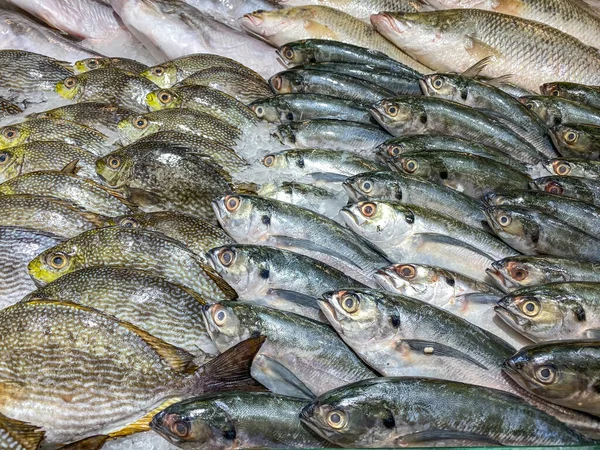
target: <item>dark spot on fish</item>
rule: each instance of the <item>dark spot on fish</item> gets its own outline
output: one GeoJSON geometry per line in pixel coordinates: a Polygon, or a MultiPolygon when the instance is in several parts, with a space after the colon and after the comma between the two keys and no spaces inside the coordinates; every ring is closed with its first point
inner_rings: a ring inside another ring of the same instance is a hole
{"type": "Polygon", "coordinates": [[[292,112],[288,112],[286,115],[286,120],[292,121],[294,120],[294,116],[292,112]]]}
{"type": "Polygon", "coordinates": [[[296,136],[294,134],[290,134],[288,138],[291,144],[295,144],[296,142],[296,136]]]}
{"type": "Polygon", "coordinates": [[[461,91],[461,92],[460,96],[463,101],[467,99],[468,97],[468,92],[465,90],[461,91]]]}
{"type": "Polygon", "coordinates": [[[303,168],[305,167],[305,163],[303,158],[299,158],[301,159],[298,159],[296,163],[298,167],[303,168]]]}
{"type": "Polygon", "coordinates": [[[577,305],[573,310],[574,313],[577,320],[580,322],[586,321],[586,314],[584,309],[581,305],[577,305]]]}
{"type": "Polygon", "coordinates": [[[450,286],[455,286],[455,280],[452,278],[446,278],[446,283],[450,286]]]}
{"type": "Polygon", "coordinates": [[[257,338],[261,336],[261,331],[259,330],[255,330],[250,334],[250,338],[257,338]]]}
{"type": "Polygon", "coordinates": [[[536,226],[535,226],[531,233],[531,240],[533,243],[537,243],[539,240],[540,235],[539,230],[540,229],[536,226]]]}
{"type": "Polygon", "coordinates": [[[264,268],[260,270],[260,277],[264,279],[268,279],[270,275],[270,273],[269,269],[264,269],[264,268]]]}
{"type": "Polygon", "coordinates": [[[395,427],[395,421],[394,417],[392,413],[389,413],[391,414],[387,417],[383,419],[383,424],[386,428],[391,429],[395,427]]]}
{"type": "Polygon", "coordinates": [[[419,119],[422,124],[426,124],[428,120],[427,115],[425,114],[421,114],[423,115],[420,115],[419,119]]]}
{"type": "Polygon", "coordinates": [[[447,171],[443,171],[439,173],[440,179],[444,180],[448,179],[448,173],[447,171]]]}
{"type": "Polygon", "coordinates": [[[412,213],[408,213],[405,215],[405,219],[408,224],[413,224],[415,220],[414,214],[412,213]]]}
{"type": "Polygon", "coordinates": [[[558,117],[554,116],[556,117],[553,117],[553,120],[554,126],[557,126],[561,124],[562,122],[562,118],[558,117]]]}
{"type": "Polygon", "coordinates": [[[392,315],[390,319],[391,319],[391,323],[394,328],[398,328],[400,325],[400,319],[398,315],[394,314],[395,315],[392,315]]]}
{"type": "Polygon", "coordinates": [[[600,383],[596,383],[592,385],[592,390],[597,393],[600,393],[600,383]]]}
{"type": "Polygon", "coordinates": [[[271,223],[271,218],[269,216],[265,215],[263,215],[261,219],[262,223],[267,226],[269,226],[271,223]]]}
{"type": "Polygon", "coordinates": [[[229,429],[231,430],[225,430],[223,434],[224,438],[228,440],[234,440],[236,437],[236,431],[233,429],[229,429]]]}

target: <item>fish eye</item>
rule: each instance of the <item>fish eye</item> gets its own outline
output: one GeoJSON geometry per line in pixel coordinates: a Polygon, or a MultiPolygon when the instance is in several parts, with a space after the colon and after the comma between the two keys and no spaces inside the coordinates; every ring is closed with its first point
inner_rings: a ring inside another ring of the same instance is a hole
{"type": "Polygon", "coordinates": [[[173,98],[171,94],[167,91],[161,91],[159,94],[159,98],[162,104],[167,104],[171,102],[173,98]]]}
{"type": "Polygon", "coordinates": [[[564,141],[565,140],[568,144],[572,144],[576,142],[578,138],[578,134],[576,132],[572,131],[568,131],[563,134],[564,141]]]}
{"type": "Polygon", "coordinates": [[[145,118],[141,116],[135,119],[134,118],[133,124],[136,128],[141,129],[143,129],[147,127],[148,125],[148,120],[145,118]]]}
{"type": "Polygon", "coordinates": [[[3,165],[9,161],[9,154],[7,153],[0,153],[0,165],[3,165]]]}
{"type": "Polygon", "coordinates": [[[224,201],[226,209],[230,212],[233,212],[238,209],[241,203],[241,201],[239,197],[235,196],[227,196],[224,201]]]}
{"type": "Polygon", "coordinates": [[[555,368],[551,366],[539,366],[535,371],[535,378],[540,382],[544,384],[549,384],[553,383],[556,379],[557,374],[555,368]]]}
{"type": "Polygon", "coordinates": [[[90,59],[87,64],[89,68],[96,68],[98,65],[98,60],[96,59],[90,59]]]}
{"type": "Polygon", "coordinates": [[[256,106],[252,109],[254,109],[254,112],[257,117],[261,118],[263,117],[265,113],[264,112],[264,108],[261,106],[256,106]]]}
{"type": "Polygon", "coordinates": [[[443,86],[444,82],[442,78],[438,76],[434,76],[432,79],[431,83],[432,85],[435,89],[439,89],[443,86]]]}
{"type": "Polygon", "coordinates": [[[541,309],[541,307],[539,301],[535,299],[531,299],[524,301],[521,306],[521,311],[526,315],[530,317],[534,317],[538,315],[541,309]]]}
{"type": "Polygon", "coordinates": [[[361,186],[360,187],[363,192],[368,193],[372,191],[373,189],[373,184],[371,180],[364,180],[361,184],[361,186]]]}
{"type": "Polygon", "coordinates": [[[190,425],[187,421],[181,420],[177,420],[171,423],[171,431],[176,435],[182,438],[183,438],[187,437],[190,433],[191,429],[190,425]]]}
{"type": "Polygon", "coordinates": [[[118,156],[112,156],[107,159],[107,164],[110,168],[114,169],[118,169],[121,165],[121,158],[118,156]]]}
{"type": "Polygon", "coordinates": [[[529,101],[527,101],[524,103],[525,107],[529,110],[533,110],[534,109],[534,105],[533,102],[529,101]]]}
{"type": "Polygon", "coordinates": [[[212,316],[214,323],[219,327],[224,325],[227,319],[227,313],[225,309],[220,305],[216,305],[213,309],[212,316]]]}
{"type": "Polygon", "coordinates": [[[401,148],[398,146],[397,145],[390,147],[388,150],[388,154],[392,157],[396,157],[400,155],[401,153],[401,148]]]}
{"type": "Polygon", "coordinates": [[[331,427],[335,429],[341,429],[345,427],[347,423],[347,418],[346,414],[342,411],[338,410],[334,410],[329,412],[327,416],[327,424],[331,427]]]}
{"type": "Polygon", "coordinates": [[[500,212],[502,213],[498,214],[497,219],[498,224],[502,226],[502,227],[506,227],[510,225],[512,222],[512,217],[506,213],[504,212],[500,212]]]}
{"type": "Polygon", "coordinates": [[[283,80],[281,76],[280,75],[276,75],[271,79],[271,83],[273,87],[274,90],[278,91],[282,88],[283,84],[283,80]]]}
{"type": "Polygon", "coordinates": [[[274,165],[275,161],[275,156],[273,155],[267,155],[263,160],[263,165],[265,165],[267,167],[271,167],[274,165]]]}
{"type": "Polygon", "coordinates": [[[419,166],[417,161],[413,159],[407,159],[402,161],[402,169],[408,173],[413,173],[417,171],[419,166]]]}
{"type": "Polygon", "coordinates": [[[408,280],[413,279],[416,275],[416,270],[414,266],[410,265],[402,265],[396,269],[396,271],[399,275],[408,280]]]}
{"type": "Polygon", "coordinates": [[[350,313],[354,313],[359,310],[360,305],[360,301],[358,297],[354,294],[348,293],[343,293],[339,299],[340,305],[346,312],[350,313]]]}
{"type": "Polygon", "coordinates": [[[292,60],[294,57],[294,51],[289,46],[285,46],[282,50],[281,54],[288,60],[292,60]]]}
{"type": "Polygon", "coordinates": [[[139,228],[140,226],[139,222],[132,218],[123,218],[120,222],[120,226],[127,228],[139,228]]]}
{"type": "Polygon", "coordinates": [[[70,89],[71,88],[73,88],[78,82],[77,78],[73,77],[70,77],[64,80],[64,86],[70,89]]]}
{"type": "Polygon", "coordinates": [[[550,96],[560,96],[560,93],[557,87],[553,86],[552,88],[551,86],[550,96]]]}
{"type": "Polygon", "coordinates": [[[569,164],[563,161],[554,161],[552,164],[553,169],[556,174],[561,176],[565,176],[569,174],[571,170],[571,168],[569,164]]]}
{"type": "Polygon", "coordinates": [[[163,75],[165,73],[165,69],[163,67],[159,66],[156,67],[152,69],[152,74],[159,77],[163,75]]]}
{"type": "Polygon", "coordinates": [[[364,203],[360,208],[361,213],[366,217],[370,217],[374,216],[377,210],[377,206],[373,203],[364,203]]]}
{"type": "Polygon", "coordinates": [[[527,278],[529,274],[527,269],[524,267],[519,265],[517,266],[511,266],[508,270],[511,277],[517,281],[523,281],[527,278]]]}
{"type": "Polygon", "coordinates": [[[47,256],[47,263],[53,268],[59,270],[63,268],[67,265],[68,260],[68,256],[61,252],[57,252],[59,253],[53,253],[47,256]]]}
{"type": "Polygon", "coordinates": [[[20,132],[16,129],[12,127],[6,127],[3,132],[3,136],[7,139],[12,140],[18,137],[19,133],[20,132]]]}
{"type": "Polygon", "coordinates": [[[545,189],[546,192],[556,195],[563,195],[564,191],[563,187],[559,184],[553,181],[546,184],[545,189]]]}
{"type": "Polygon", "coordinates": [[[221,263],[226,267],[229,267],[233,262],[235,258],[235,254],[232,250],[228,249],[227,249],[220,252],[218,258],[221,263]]]}
{"type": "Polygon", "coordinates": [[[388,115],[393,117],[397,115],[399,110],[397,106],[394,104],[390,104],[385,107],[385,111],[388,115]]]}

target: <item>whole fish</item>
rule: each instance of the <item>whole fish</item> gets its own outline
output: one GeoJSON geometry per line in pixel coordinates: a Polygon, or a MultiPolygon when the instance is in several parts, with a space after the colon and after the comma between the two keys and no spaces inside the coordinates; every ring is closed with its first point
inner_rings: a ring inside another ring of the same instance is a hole
{"type": "Polygon", "coordinates": [[[33,119],[0,128],[0,148],[13,147],[17,145],[37,141],[49,141],[56,140],[71,145],[82,148],[97,155],[106,154],[112,146],[108,137],[102,133],[89,127],[65,120],[40,118],[41,119],[33,119]]]}
{"type": "Polygon", "coordinates": [[[227,245],[210,250],[208,255],[217,272],[236,290],[240,300],[302,315],[317,320],[323,321],[317,302],[323,292],[344,287],[359,287],[363,285],[337,270],[309,257],[289,251],[266,246],[240,245],[227,245]]]}
{"type": "Polygon", "coordinates": [[[554,83],[546,83],[539,87],[542,95],[560,97],[586,104],[591,107],[596,108],[600,108],[600,89],[596,86],[588,86],[574,83],[562,82],[558,82],[554,83]]]}
{"type": "Polygon", "coordinates": [[[598,353],[600,349],[600,343],[597,339],[589,341],[565,341],[559,342],[553,341],[528,347],[522,350],[509,359],[505,365],[505,372],[524,388],[536,395],[558,404],[590,413],[599,416],[600,412],[598,404],[598,393],[595,387],[598,382],[598,353]]]}
{"type": "Polygon", "coordinates": [[[271,2],[266,0],[184,0],[190,5],[200,10],[203,14],[208,15],[236,30],[240,30],[239,22],[239,18],[248,13],[259,10],[267,10],[278,9],[278,7],[271,2]]]}
{"type": "Polygon", "coordinates": [[[213,140],[220,144],[227,146],[235,145],[241,134],[240,130],[209,114],[189,109],[166,109],[124,119],[118,124],[120,137],[129,143],[159,131],[175,131],[194,134],[204,138],[213,140]]]}
{"type": "Polygon", "coordinates": [[[486,268],[490,267],[493,261],[516,254],[513,250],[496,238],[481,230],[468,226],[459,220],[416,205],[405,205],[395,202],[379,200],[373,200],[344,207],[341,212],[341,216],[348,227],[368,240],[383,252],[390,260],[398,263],[407,262],[432,265],[457,272],[483,282],[487,282],[486,268]]]}
{"type": "Polygon", "coordinates": [[[135,74],[138,74],[148,69],[147,65],[135,60],[126,58],[117,58],[104,57],[100,58],[89,58],[78,61],[73,64],[74,71],[78,74],[94,70],[108,68],[118,69],[135,74]]]}
{"type": "Polygon", "coordinates": [[[150,427],[171,443],[180,447],[191,446],[198,448],[218,448],[224,450],[233,450],[239,446],[245,448],[324,448],[330,445],[327,441],[317,436],[300,422],[299,413],[308,401],[270,393],[230,393],[191,399],[174,404],[157,414],[150,423],[150,427]]]}
{"type": "Polygon", "coordinates": [[[93,266],[126,266],[133,269],[148,270],[165,278],[169,281],[180,284],[197,292],[205,298],[216,299],[214,300],[235,298],[235,292],[208,266],[197,256],[183,245],[161,234],[141,229],[128,229],[117,227],[107,227],[80,234],[72,239],[43,252],[30,262],[28,267],[30,275],[39,286],[49,283],[70,272],[93,266]]]}
{"type": "Polygon", "coordinates": [[[554,283],[538,286],[525,287],[512,292],[499,301],[496,310],[498,316],[517,331],[535,342],[551,340],[582,339],[598,339],[600,335],[600,309],[597,300],[600,289],[600,283],[575,281],[564,283],[554,283]]]}
{"type": "Polygon", "coordinates": [[[131,214],[118,217],[113,219],[116,226],[127,228],[141,228],[163,234],[182,243],[189,249],[205,260],[207,260],[206,254],[210,249],[224,245],[230,244],[234,242],[223,230],[210,223],[192,215],[165,211],[158,211],[160,212],[131,214]]]}
{"type": "Polygon", "coordinates": [[[572,123],[594,125],[600,125],[600,111],[594,108],[582,103],[564,98],[553,96],[526,96],[520,98],[521,103],[536,114],[545,122],[548,127],[556,126],[564,123],[567,124],[572,123]]]}
{"type": "Polygon", "coordinates": [[[320,303],[322,311],[343,340],[370,366],[385,376],[423,376],[467,383],[510,391],[511,387],[503,377],[501,368],[504,361],[514,353],[514,348],[498,337],[449,312],[419,300],[374,290],[344,289],[325,293],[320,303]]]}
{"type": "Polygon", "coordinates": [[[388,131],[396,136],[408,134],[442,134],[471,140],[487,146],[494,147],[523,162],[530,163],[536,163],[547,158],[530,144],[523,140],[515,133],[499,121],[491,118],[472,108],[450,101],[438,98],[425,96],[417,97],[406,96],[392,99],[384,99],[372,106],[371,111],[375,119],[388,131]]]}
{"type": "Polygon", "coordinates": [[[480,203],[473,199],[455,190],[419,178],[404,174],[382,171],[363,173],[349,177],[344,182],[344,187],[352,201],[358,202],[374,199],[393,201],[405,204],[413,204],[421,206],[451,217],[460,217],[464,224],[484,230],[482,223],[486,220],[480,203]]]}
{"type": "Polygon", "coordinates": [[[40,445],[44,437],[44,433],[39,427],[15,420],[0,414],[0,446],[8,449],[23,450],[36,450],[40,445]]]}
{"type": "Polygon", "coordinates": [[[307,398],[311,398],[336,387],[356,381],[376,377],[374,373],[363,364],[328,325],[291,313],[242,302],[223,302],[210,305],[203,310],[209,333],[218,350],[224,351],[255,334],[265,336],[266,340],[253,363],[251,373],[254,378],[275,393],[307,398]]]}
{"type": "Polygon", "coordinates": [[[367,241],[348,229],[329,219],[307,209],[281,202],[248,195],[229,195],[213,201],[213,206],[219,222],[228,234],[240,244],[265,245],[286,249],[314,258],[338,270],[368,286],[374,285],[373,274],[381,267],[388,265],[389,261],[367,241]]]}
{"type": "Polygon", "coordinates": [[[600,160],[600,126],[592,125],[561,125],[551,128],[553,140],[561,156],[569,158],[582,158],[600,160]]]}
{"type": "Polygon", "coordinates": [[[144,112],[148,110],[145,100],[147,95],[156,89],[156,85],[146,78],[113,68],[105,68],[91,71],[65,78],[56,85],[56,91],[61,97],[78,102],[82,101],[91,102],[101,102],[108,103],[140,112],[144,112]]]}
{"type": "Polygon", "coordinates": [[[439,72],[463,72],[485,57],[492,57],[490,62],[482,71],[480,75],[493,78],[510,74],[512,82],[531,91],[537,91],[541,84],[553,81],[567,81],[595,85],[600,83],[600,56],[595,48],[587,46],[576,38],[541,23],[493,12],[471,9],[454,9],[452,10],[416,13],[382,13],[371,16],[371,22],[377,31],[419,62],[439,72]],[[584,64],[574,64],[574,59],[584,64]]]}
{"type": "Polygon", "coordinates": [[[12,103],[2,98],[0,98],[0,118],[2,117],[20,114],[22,112],[21,108],[20,108],[12,103]]]}
{"type": "Polygon", "coordinates": [[[51,170],[59,171],[74,161],[77,161],[77,172],[80,176],[91,179],[96,179],[95,166],[96,155],[86,150],[58,141],[34,141],[29,143],[10,147],[0,150],[0,182],[4,182],[21,175],[33,172],[51,170]]]}
{"type": "Polygon", "coordinates": [[[519,398],[505,392],[456,382],[422,378],[398,377],[394,378],[382,378],[355,383],[324,394],[302,410],[301,420],[315,432],[338,445],[345,447],[397,447],[438,445],[459,447],[487,445],[558,445],[581,444],[592,442],[558,420],[525,403],[519,398]]]}
{"type": "Polygon", "coordinates": [[[141,328],[156,337],[185,350],[199,357],[219,354],[207,334],[202,314],[202,308],[206,300],[189,289],[146,271],[123,267],[91,266],[65,275],[49,284],[32,292],[21,300],[44,299],[50,301],[70,302],[96,309],[116,317],[120,320],[141,328]]]}
{"type": "Polygon", "coordinates": [[[388,292],[417,299],[448,311],[497,336],[515,348],[519,348],[530,343],[528,339],[523,338],[508,326],[495,318],[494,308],[497,302],[503,295],[500,291],[486,284],[457,273],[436,267],[420,264],[396,264],[379,270],[375,276],[379,284],[388,292]]]}
{"type": "Polygon", "coordinates": [[[165,210],[193,214],[208,221],[215,221],[211,206],[212,199],[223,191],[228,192],[233,189],[230,174],[209,159],[185,148],[148,141],[148,142],[136,143],[116,151],[97,161],[96,166],[98,173],[106,183],[134,203],[149,210],[165,210]]]}
{"type": "Polygon", "coordinates": [[[544,191],[556,195],[560,195],[577,199],[600,206],[600,180],[569,176],[548,176],[534,179],[530,184],[532,188],[544,191]]]}
{"type": "Polygon", "coordinates": [[[191,354],[167,343],[130,324],[90,308],[67,302],[33,300],[10,307],[0,313],[0,328],[3,334],[0,379],[5,387],[3,391],[2,413],[19,420],[35,423],[44,430],[47,443],[64,443],[99,434],[124,435],[148,429],[148,424],[156,411],[184,398],[220,390],[257,389],[248,372],[250,361],[260,346],[261,338],[256,338],[200,367],[193,363],[191,354]],[[70,399],[66,408],[65,398],[70,399]]]}
{"type": "Polygon", "coordinates": [[[241,27],[248,33],[261,39],[276,47],[280,47],[291,42],[303,39],[322,39],[333,40],[366,48],[380,52],[419,72],[427,72],[429,69],[408,56],[378,34],[373,28],[350,15],[330,7],[317,5],[295,7],[274,11],[258,11],[244,16],[240,22],[241,27]]]}
{"type": "Polygon", "coordinates": [[[232,58],[266,76],[272,75],[279,67],[276,57],[270,46],[220,22],[185,2],[176,0],[112,0],[111,5],[129,29],[135,30],[135,35],[150,51],[160,61],[177,58],[187,58],[192,54],[205,53],[223,59],[232,58]]]}
{"type": "Polygon", "coordinates": [[[553,175],[585,178],[600,179],[600,161],[593,161],[583,158],[555,158],[557,159],[548,160],[540,164],[541,170],[539,171],[553,175]]]}
{"type": "Polygon", "coordinates": [[[27,264],[40,253],[60,243],[63,239],[53,234],[29,229],[3,226],[0,229],[0,249],[2,250],[0,260],[0,308],[4,308],[17,302],[30,292],[37,288],[28,273],[27,264]]]}
{"type": "Polygon", "coordinates": [[[245,104],[248,104],[258,99],[274,95],[267,82],[263,78],[258,79],[255,74],[248,74],[247,71],[240,71],[235,68],[223,67],[213,67],[196,72],[180,81],[176,86],[204,86],[211,87],[230,95],[245,104]]]}
{"type": "Polygon", "coordinates": [[[355,101],[327,95],[288,93],[255,101],[248,106],[258,118],[274,123],[309,120],[314,119],[335,119],[347,121],[371,124],[373,120],[367,106],[355,101]]]}
{"type": "Polygon", "coordinates": [[[600,261],[600,239],[572,226],[559,218],[538,211],[516,206],[487,207],[484,211],[488,219],[488,223],[497,236],[516,250],[526,255],[544,255],[577,258],[590,261],[600,261]]]}
{"type": "Polygon", "coordinates": [[[520,255],[502,259],[493,263],[492,268],[488,272],[502,288],[511,291],[521,287],[529,287],[550,283],[578,281],[600,282],[600,276],[599,267],[597,263],[574,259],[540,256],[524,256],[520,255]]]}

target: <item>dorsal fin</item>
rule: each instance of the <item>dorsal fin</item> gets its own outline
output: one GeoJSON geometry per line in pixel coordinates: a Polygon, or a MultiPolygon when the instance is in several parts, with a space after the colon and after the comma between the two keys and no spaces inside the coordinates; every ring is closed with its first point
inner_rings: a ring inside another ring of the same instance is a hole
{"type": "Polygon", "coordinates": [[[474,78],[478,76],[481,72],[492,60],[493,56],[487,56],[474,64],[461,73],[462,76],[469,78],[474,78]]]}
{"type": "Polygon", "coordinates": [[[64,167],[61,170],[63,173],[71,175],[76,175],[79,170],[78,163],[79,163],[79,159],[75,159],[69,163],[64,167]]]}

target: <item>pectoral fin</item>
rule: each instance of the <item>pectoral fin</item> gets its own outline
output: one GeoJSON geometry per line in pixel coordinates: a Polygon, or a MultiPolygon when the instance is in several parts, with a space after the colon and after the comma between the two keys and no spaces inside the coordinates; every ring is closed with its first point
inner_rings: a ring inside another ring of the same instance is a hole
{"type": "Polygon", "coordinates": [[[284,394],[293,397],[311,399],[315,397],[308,387],[293,373],[279,362],[263,354],[256,356],[254,363],[253,372],[254,376],[268,387],[275,392],[284,394]]]}
{"type": "Polygon", "coordinates": [[[466,50],[471,56],[479,61],[484,59],[489,58],[486,62],[486,65],[503,59],[503,55],[495,48],[489,45],[484,42],[473,36],[467,36],[470,44],[466,50]]]}
{"type": "Polygon", "coordinates": [[[420,340],[404,340],[399,343],[402,344],[408,345],[412,351],[418,352],[427,355],[442,357],[448,357],[467,361],[487,371],[487,367],[463,352],[447,345],[435,342],[420,340]]]}

